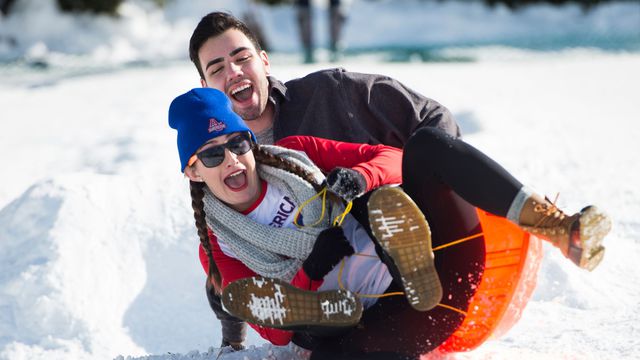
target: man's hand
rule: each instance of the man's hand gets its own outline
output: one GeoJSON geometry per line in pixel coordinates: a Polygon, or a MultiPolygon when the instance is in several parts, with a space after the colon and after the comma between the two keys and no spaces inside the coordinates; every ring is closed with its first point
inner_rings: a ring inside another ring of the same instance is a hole
{"type": "Polygon", "coordinates": [[[329,190],[339,196],[346,201],[352,201],[365,193],[367,184],[363,175],[357,171],[347,168],[337,167],[328,174],[326,179],[327,185],[329,190]]]}

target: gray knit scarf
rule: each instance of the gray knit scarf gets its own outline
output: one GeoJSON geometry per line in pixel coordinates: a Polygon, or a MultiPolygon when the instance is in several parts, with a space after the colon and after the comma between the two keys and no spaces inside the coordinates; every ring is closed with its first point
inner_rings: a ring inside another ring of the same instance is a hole
{"type": "MultiPolygon", "coordinates": [[[[277,228],[261,224],[230,208],[219,200],[205,186],[204,206],[207,224],[233,251],[238,258],[248,267],[261,276],[277,278],[289,281],[293,278],[311,251],[319,233],[330,226],[333,219],[344,210],[342,205],[327,201],[327,208],[323,220],[313,227],[293,228],[277,228]]],[[[262,164],[257,164],[258,175],[269,184],[278,188],[293,199],[298,207],[317,193],[311,184],[300,177],[284,170],[262,164]]],[[[261,145],[268,152],[297,164],[312,174],[319,184],[326,178],[304,153],[276,146],[261,145]]],[[[305,224],[312,224],[319,219],[322,211],[322,202],[320,197],[305,206],[301,211],[305,224]]]]}

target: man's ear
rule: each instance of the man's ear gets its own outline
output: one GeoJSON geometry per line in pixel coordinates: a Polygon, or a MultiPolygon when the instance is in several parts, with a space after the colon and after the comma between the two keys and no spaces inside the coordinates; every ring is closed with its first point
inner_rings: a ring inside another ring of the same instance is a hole
{"type": "Polygon", "coordinates": [[[263,64],[265,68],[265,71],[267,75],[270,75],[270,62],[267,54],[266,51],[262,50],[259,55],[263,64]]]}
{"type": "Polygon", "coordinates": [[[208,87],[205,79],[203,78],[200,79],[201,87],[205,88],[208,87]]]}
{"type": "Polygon", "coordinates": [[[198,182],[202,182],[204,181],[195,168],[195,166],[187,166],[185,169],[184,173],[191,181],[198,182]]]}

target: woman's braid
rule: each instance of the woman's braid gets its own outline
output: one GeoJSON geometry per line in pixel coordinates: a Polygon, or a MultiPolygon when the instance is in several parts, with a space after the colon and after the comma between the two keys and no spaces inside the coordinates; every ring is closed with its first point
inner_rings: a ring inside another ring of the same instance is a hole
{"type": "Polygon", "coordinates": [[[192,206],[194,213],[195,222],[199,238],[202,246],[208,258],[209,265],[208,272],[208,282],[213,284],[218,293],[221,288],[221,276],[213,258],[210,242],[208,234],[208,229],[205,218],[204,203],[203,201],[204,193],[203,189],[206,183],[190,181],[190,192],[192,200],[192,206]]]}

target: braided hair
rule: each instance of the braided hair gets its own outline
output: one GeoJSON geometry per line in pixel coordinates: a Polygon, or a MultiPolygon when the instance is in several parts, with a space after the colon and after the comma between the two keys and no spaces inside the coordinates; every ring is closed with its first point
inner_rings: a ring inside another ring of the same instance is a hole
{"type": "Polygon", "coordinates": [[[190,192],[192,200],[192,206],[194,213],[195,222],[200,242],[208,259],[208,275],[207,288],[209,289],[210,285],[214,286],[216,292],[220,292],[221,286],[221,276],[213,257],[208,231],[208,227],[206,223],[203,198],[204,198],[204,187],[207,185],[203,182],[198,182],[190,181],[190,192]]]}

